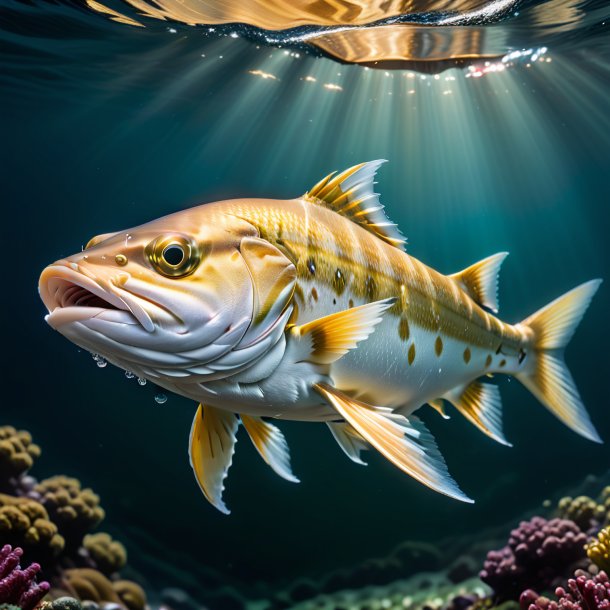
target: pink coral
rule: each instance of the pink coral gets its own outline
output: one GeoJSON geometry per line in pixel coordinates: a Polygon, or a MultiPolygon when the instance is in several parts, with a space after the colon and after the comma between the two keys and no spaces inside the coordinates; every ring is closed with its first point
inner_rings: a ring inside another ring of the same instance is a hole
{"type": "Polygon", "coordinates": [[[13,604],[24,610],[33,610],[39,603],[49,590],[50,586],[48,582],[36,583],[36,576],[40,569],[40,564],[34,563],[22,570],[20,564],[23,550],[18,547],[14,549],[9,545],[5,545],[0,551],[0,603],[13,604]]]}

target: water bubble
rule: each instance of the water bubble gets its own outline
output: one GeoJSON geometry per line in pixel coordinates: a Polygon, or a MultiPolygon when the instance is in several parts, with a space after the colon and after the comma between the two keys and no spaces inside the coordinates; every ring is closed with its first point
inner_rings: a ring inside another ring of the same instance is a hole
{"type": "Polygon", "coordinates": [[[164,404],[168,399],[167,395],[161,392],[159,392],[155,394],[154,399],[157,404],[164,404]]]}
{"type": "Polygon", "coordinates": [[[135,375],[133,372],[125,370],[125,377],[128,379],[132,379],[136,376],[135,375]]]}
{"type": "Polygon", "coordinates": [[[147,382],[148,381],[144,378],[138,377],[137,379],[137,383],[141,386],[145,386],[147,382]]]}
{"type": "Polygon", "coordinates": [[[103,357],[98,354],[94,353],[91,354],[93,359],[96,363],[99,368],[103,368],[107,366],[107,362],[103,357]]]}

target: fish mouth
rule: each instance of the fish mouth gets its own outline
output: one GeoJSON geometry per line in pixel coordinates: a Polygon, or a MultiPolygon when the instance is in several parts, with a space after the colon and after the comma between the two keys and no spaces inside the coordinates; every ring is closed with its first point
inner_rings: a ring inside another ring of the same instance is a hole
{"type": "Polygon", "coordinates": [[[46,268],[41,275],[39,282],[39,294],[49,313],[44,319],[56,330],[70,323],[85,322],[94,318],[105,322],[140,326],[150,333],[154,331],[154,324],[146,311],[138,304],[133,296],[117,287],[115,283],[106,281],[107,288],[91,273],[75,263],[65,262],[58,262],[46,268]]]}

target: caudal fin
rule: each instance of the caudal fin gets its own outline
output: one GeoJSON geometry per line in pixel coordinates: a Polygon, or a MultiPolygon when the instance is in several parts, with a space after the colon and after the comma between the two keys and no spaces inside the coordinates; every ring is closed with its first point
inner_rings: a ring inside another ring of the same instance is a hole
{"type": "Polygon", "coordinates": [[[601,280],[592,280],[577,287],[558,298],[523,321],[521,325],[529,327],[534,333],[533,351],[524,369],[520,372],[516,376],[549,410],[574,431],[595,442],[602,442],[582,402],[575,384],[563,358],[563,352],[601,283],[601,280]]]}

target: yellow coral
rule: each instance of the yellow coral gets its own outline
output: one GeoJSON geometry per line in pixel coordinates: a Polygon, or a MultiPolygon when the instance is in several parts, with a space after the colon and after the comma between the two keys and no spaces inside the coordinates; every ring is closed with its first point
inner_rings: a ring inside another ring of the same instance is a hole
{"type": "Polygon", "coordinates": [[[127,561],[127,554],[125,548],[120,542],[113,540],[109,534],[102,532],[85,536],[83,544],[99,570],[106,574],[111,574],[119,570],[124,567],[127,561]]]}
{"type": "Polygon", "coordinates": [[[608,505],[604,505],[603,500],[599,501],[585,495],[574,498],[568,496],[561,499],[558,504],[558,515],[563,518],[572,520],[584,531],[589,530],[595,523],[600,524],[607,522],[607,515],[610,504],[610,498],[608,505]]]}
{"type": "Polygon", "coordinates": [[[130,610],[145,610],[146,606],[146,596],[144,590],[139,585],[132,581],[124,580],[113,582],[113,588],[125,606],[130,610]]]}
{"type": "Polygon", "coordinates": [[[31,435],[26,431],[19,431],[11,426],[2,426],[0,429],[0,479],[5,479],[18,476],[30,469],[34,461],[41,453],[40,448],[32,442],[31,435]]]}
{"type": "Polygon", "coordinates": [[[0,493],[0,538],[7,543],[17,546],[22,546],[27,549],[34,548],[56,555],[63,550],[65,542],[63,538],[58,532],[57,526],[50,521],[48,513],[41,504],[31,499],[15,497],[0,493]]]}
{"type": "Polygon", "coordinates": [[[606,527],[600,531],[595,539],[586,546],[587,556],[600,568],[606,571],[610,571],[610,527],[606,527]]]}
{"type": "Polygon", "coordinates": [[[78,538],[101,522],[105,515],[104,511],[99,504],[99,497],[89,488],[82,489],[80,483],[77,479],[59,475],[42,481],[35,488],[35,492],[40,494],[41,502],[48,511],[52,519],[56,523],[63,534],[70,537],[78,538]]]}

